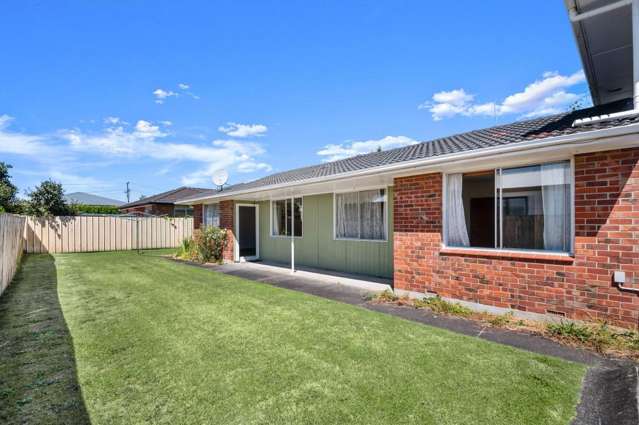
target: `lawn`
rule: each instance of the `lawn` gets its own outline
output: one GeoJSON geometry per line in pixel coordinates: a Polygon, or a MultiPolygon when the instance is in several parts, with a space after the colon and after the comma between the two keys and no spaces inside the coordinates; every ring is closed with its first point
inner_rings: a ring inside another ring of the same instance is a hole
{"type": "Polygon", "coordinates": [[[373,424],[567,424],[574,414],[585,366],[539,355],[417,324],[388,315],[165,260],[156,252],[147,251],[139,255],[134,252],[48,255],[28,255],[14,283],[0,299],[0,423],[93,423],[97,424],[186,423],[252,424],[256,423],[373,424]]]}

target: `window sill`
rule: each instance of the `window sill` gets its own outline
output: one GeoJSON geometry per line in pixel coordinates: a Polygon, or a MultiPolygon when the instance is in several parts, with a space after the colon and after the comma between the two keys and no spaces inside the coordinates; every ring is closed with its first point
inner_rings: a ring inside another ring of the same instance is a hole
{"type": "Polygon", "coordinates": [[[469,248],[459,248],[445,247],[440,250],[440,255],[459,256],[494,258],[505,260],[511,259],[516,260],[545,261],[567,263],[573,263],[575,259],[572,255],[565,253],[550,253],[532,252],[505,250],[469,248]]]}
{"type": "MultiPolygon", "coordinates": [[[[291,238],[291,236],[281,235],[270,235],[271,238],[276,239],[283,239],[290,240],[291,238]]],[[[302,236],[294,236],[294,239],[301,239],[304,237],[302,236]]]]}
{"type": "Polygon", "coordinates": [[[384,243],[388,242],[388,239],[369,239],[349,238],[340,238],[336,237],[335,236],[334,241],[346,241],[367,242],[384,243]]]}

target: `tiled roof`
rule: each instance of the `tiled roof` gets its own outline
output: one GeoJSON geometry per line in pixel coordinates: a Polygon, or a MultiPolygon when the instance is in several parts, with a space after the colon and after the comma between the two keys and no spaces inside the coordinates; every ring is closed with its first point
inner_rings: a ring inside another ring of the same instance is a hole
{"type": "Polygon", "coordinates": [[[121,206],[124,202],[117,200],[96,195],[84,192],[73,192],[75,193],[66,194],[64,197],[67,203],[74,204],[108,206],[121,206]]]}
{"type": "Polygon", "coordinates": [[[120,208],[128,208],[143,205],[160,203],[161,204],[171,204],[187,198],[196,197],[210,191],[209,189],[186,187],[179,187],[179,188],[151,196],[146,197],[137,201],[134,201],[120,206],[120,208]]]}
{"type": "MultiPolygon", "coordinates": [[[[527,141],[621,126],[639,122],[639,116],[632,116],[596,122],[573,127],[574,120],[629,110],[633,107],[631,98],[621,101],[589,108],[477,130],[440,138],[400,148],[360,155],[336,161],[291,170],[270,175],[250,182],[233,185],[224,190],[227,195],[240,190],[252,189],[285,183],[302,182],[309,179],[334,175],[381,166],[450,154],[512,144],[527,141]]],[[[217,194],[216,190],[210,189],[194,198],[199,198],[203,196],[217,194]]]]}

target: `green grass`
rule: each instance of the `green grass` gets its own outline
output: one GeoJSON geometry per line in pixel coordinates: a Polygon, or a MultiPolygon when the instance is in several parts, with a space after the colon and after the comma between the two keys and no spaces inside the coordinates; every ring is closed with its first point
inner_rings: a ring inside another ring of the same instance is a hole
{"type": "Polygon", "coordinates": [[[95,424],[181,423],[253,424],[257,423],[372,424],[567,424],[573,415],[586,367],[413,323],[368,310],[168,261],[148,251],[139,256],[134,253],[106,253],[27,256],[16,280],[0,299],[0,423],[81,423],[89,419],[95,424]]]}

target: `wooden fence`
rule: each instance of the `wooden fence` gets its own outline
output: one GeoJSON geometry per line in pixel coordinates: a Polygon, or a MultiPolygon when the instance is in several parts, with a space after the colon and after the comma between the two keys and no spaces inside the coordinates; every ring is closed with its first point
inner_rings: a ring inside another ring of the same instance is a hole
{"type": "Polygon", "coordinates": [[[193,218],[128,217],[112,216],[71,216],[46,219],[28,217],[24,233],[25,251],[29,253],[56,253],[106,251],[178,247],[184,238],[192,236],[193,224],[193,218]]]}
{"type": "Polygon", "coordinates": [[[24,239],[23,236],[25,225],[25,218],[23,217],[10,214],[0,214],[0,295],[11,281],[16,271],[22,255],[24,239]]]}

